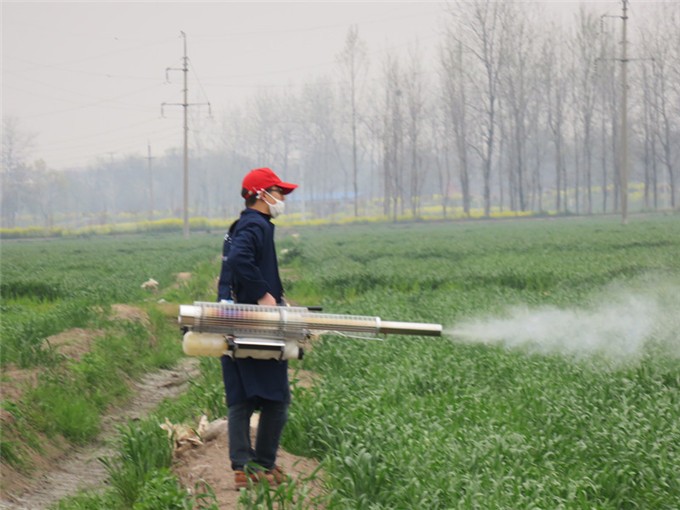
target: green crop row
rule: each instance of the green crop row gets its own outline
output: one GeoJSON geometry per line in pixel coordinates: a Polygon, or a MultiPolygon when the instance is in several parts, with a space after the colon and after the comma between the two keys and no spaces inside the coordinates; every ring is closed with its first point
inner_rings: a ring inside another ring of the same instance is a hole
{"type": "Polygon", "coordinates": [[[158,293],[142,288],[142,284],[151,278],[159,282],[159,292],[168,292],[170,297],[177,297],[199,286],[207,290],[205,281],[195,275],[187,282],[177,282],[175,275],[182,272],[194,272],[199,263],[212,264],[218,258],[221,248],[220,236],[195,235],[190,241],[174,236],[143,237],[136,236],[32,241],[18,241],[4,242],[0,271],[3,277],[0,286],[2,320],[0,324],[1,364],[13,363],[26,367],[47,362],[45,339],[51,335],[72,327],[83,327],[94,318],[93,310],[116,303],[134,303],[157,299],[158,293]]]}
{"type": "Polygon", "coordinates": [[[295,301],[320,303],[329,312],[380,316],[385,319],[444,323],[446,332],[469,317],[505,316],[513,306],[564,312],[571,322],[553,322],[556,338],[589,338],[595,331],[578,331],[582,327],[607,328],[614,321],[625,321],[627,308],[616,315],[597,300],[608,300],[613,307],[622,292],[641,300],[653,296],[658,307],[652,326],[636,356],[609,358],[607,354],[535,350],[529,345],[463,342],[455,337],[433,338],[394,337],[378,343],[328,336],[310,352],[304,366],[322,374],[314,391],[296,396],[283,442],[288,449],[322,459],[332,496],[329,508],[675,508],[680,500],[680,336],[680,221],[672,217],[636,221],[624,227],[612,220],[538,220],[501,223],[396,225],[389,228],[338,227],[304,232],[286,241],[287,263],[296,269],[286,285],[295,301]],[[592,320],[601,311],[603,327],[592,320]]]}

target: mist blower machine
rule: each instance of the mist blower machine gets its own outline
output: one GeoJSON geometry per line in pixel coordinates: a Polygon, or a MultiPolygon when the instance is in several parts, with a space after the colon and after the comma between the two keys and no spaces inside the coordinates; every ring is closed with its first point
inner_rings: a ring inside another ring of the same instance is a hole
{"type": "Polygon", "coordinates": [[[328,332],[350,337],[378,339],[380,335],[390,334],[424,336],[441,336],[443,327],[439,324],[383,321],[378,317],[333,314],[323,313],[303,307],[246,305],[225,303],[196,302],[192,305],[180,305],[178,321],[183,331],[183,351],[189,356],[220,356],[225,355],[236,358],[273,359],[281,360],[302,359],[304,352],[304,344],[311,338],[328,332]]]}

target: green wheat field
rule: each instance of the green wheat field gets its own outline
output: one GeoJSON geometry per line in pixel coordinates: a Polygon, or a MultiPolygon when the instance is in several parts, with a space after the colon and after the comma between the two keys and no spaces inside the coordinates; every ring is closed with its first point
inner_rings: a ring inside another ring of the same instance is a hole
{"type": "MultiPolygon", "coordinates": [[[[278,228],[277,248],[288,299],[298,305],[320,305],[328,313],[378,316],[385,320],[440,323],[446,333],[440,338],[393,336],[374,341],[324,335],[296,366],[320,375],[312,390],[295,389],[282,445],[289,452],[322,460],[325,508],[355,509],[678,509],[680,500],[680,216],[634,217],[625,227],[616,219],[577,218],[278,228]]],[[[214,299],[222,233],[195,233],[189,241],[174,235],[109,237],[2,242],[2,366],[43,367],[46,372],[66,369],[44,344],[45,337],[71,327],[86,327],[104,320],[98,310],[119,302],[155,308],[160,297],[170,304],[214,299]],[[139,284],[151,277],[160,282],[159,294],[150,298],[139,284]],[[177,288],[172,275],[180,271],[193,272],[192,284],[177,288]]],[[[189,416],[208,410],[215,417],[225,413],[217,360],[204,360],[189,403],[168,405],[162,413],[189,416]]],[[[181,357],[179,333],[159,327],[159,337],[175,338],[163,344],[170,357],[145,366],[161,366],[181,357]]],[[[45,427],[19,403],[5,400],[2,407],[22,416],[39,433],[45,427]]],[[[82,388],[98,384],[81,376],[86,361],[81,361],[69,383],[82,388]]],[[[23,450],[3,442],[3,458],[20,464],[23,450]]],[[[64,508],[96,508],[103,495],[89,506],[82,500],[64,508]]],[[[287,508],[305,508],[292,495],[287,508]]],[[[128,336],[118,332],[109,336],[109,343],[128,336]]],[[[113,497],[106,504],[126,508],[113,497]]],[[[72,439],[86,443],[91,434],[72,439]]]]}

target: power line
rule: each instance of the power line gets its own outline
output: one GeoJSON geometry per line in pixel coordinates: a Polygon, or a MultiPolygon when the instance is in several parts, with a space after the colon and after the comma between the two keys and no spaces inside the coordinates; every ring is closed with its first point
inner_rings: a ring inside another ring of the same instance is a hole
{"type": "Polygon", "coordinates": [[[412,15],[408,15],[385,17],[356,21],[341,22],[307,27],[303,26],[297,27],[272,29],[266,28],[258,30],[239,32],[233,32],[226,34],[197,36],[196,39],[203,40],[220,40],[231,39],[236,37],[268,35],[275,34],[300,33],[318,31],[324,31],[335,28],[346,28],[350,25],[354,24],[359,25],[384,24],[385,22],[396,21],[407,19],[411,20],[420,17],[430,17],[432,13],[441,11],[441,6],[437,3],[437,8],[430,12],[425,12],[416,16],[412,15]]]}
{"type": "Polygon", "coordinates": [[[203,95],[207,102],[208,97],[206,92],[197,74],[192,62],[190,61],[189,60],[190,67],[195,78],[203,95]]]}
{"type": "MultiPolygon", "coordinates": [[[[166,44],[171,40],[169,39],[163,39],[152,43],[109,51],[86,57],[79,59],[64,61],[52,64],[50,63],[46,63],[34,62],[23,59],[16,58],[9,55],[8,58],[31,65],[33,68],[46,67],[75,73],[92,74],[87,72],[67,69],[61,66],[75,64],[92,60],[100,60],[105,57],[133,51],[137,51],[155,46],[166,44]]],[[[88,40],[91,38],[88,35],[88,40]]]]}
{"type": "MultiPolygon", "coordinates": [[[[120,138],[108,138],[100,142],[96,141],[87,142],[77,145],[68,145],[72,142],[76,142],[89,137],[85,136],[77,139],[68,140],[64,142],[54,142],[40,147],[44,152],[52,154],[57,154],[61,152],[70,151],[91,147],[93,143],[126,144],[139,144],[138,139],[143,135],[131,135],[127,134],[120,138]]],[[[159,136],[169,139],[175,134],[174,127],[160,131],[157,130],[152,133],[157,140],[159,136]]],[[[96,137],[106,136],[106,133],[96,135],[96,137]]],[[[147,129],[143,136],[150,136],[147,129]]]]}

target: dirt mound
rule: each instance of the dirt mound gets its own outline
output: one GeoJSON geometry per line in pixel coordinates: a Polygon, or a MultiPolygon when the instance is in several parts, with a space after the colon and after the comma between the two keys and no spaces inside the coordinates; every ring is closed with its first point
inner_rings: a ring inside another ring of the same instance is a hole
{"type": "MultiPolygon", "coordinates": [[[[184,486],[191,490],[206,483],[214,490],[219,509],[235,509],[241,493],[235,489],[233,472],[230,467],[227,428],[225,427],[214,440],[182,453],[176,460],[173,469],[184,486]]],[[[285,473],[299,483],[313,474],[318,467],[316,460],[296,456],[280,449],[278,455],[277,463],[285,473]]],[[[314,482],[310,482],[310,492],[317,495],[321,493],[320,473],[316,473],[314,482]]],[[[254,442],[254,425],[251,429],[251,435],[254,442]]]]}
{"type": "Polygon", "coordinates": [[[171,289],[178,289],[187,286],[193,277],[193,274],[189,272],[179,272],[174,275],[176,281],[168,287],[171,289]]]}
{"type": "Polygon", "coordinates": [[[40,370],[36,368],[31,368],[25,369],[19,368],[11,364],[2,368],[2,399],[9,401],[19,401],[25,390],[35,386],[37,383],[40,370]]]}
{"type": "Polygon", "coordinates": [[[192,273],[188,272],[180,272],[174,275],[177,283],[181,283],[188,282],[192,277],[192,273]]]}
{"type": "MultiPolygon", "coordinates": [[[[193,448],[179,450],[172,468],[186,489],[193,490],[197,485],[200,487],[207,483],[213,489],[220,509],[235,509],[241,493],[235,489],[234,475],[229,462],[228,424],[225,420],[224,426],[218,429],[218,433],[213,439],[193,448]]],[[[296,456],[279,448],[277,463],[289,477],[299,484],[305,484],[311,498],[320,496],[323,492],[321,479],[323,475],[319,470],[318,462],[313,459],[296,456]]],[[[307,389],[311,388],[319,377],[314,372],[290,369],[289,376],[292,386],[307,389]]],[[[259,415],[255,414],[251,421],[251,440],[254,444],[259,415]]]]}
{"type": "Polygon", "coordinates": [[[148,314],[143,309],[125,304],[113,304],[111,307],[112,311],[112,315],[114,319],[132,321],[140,322],[143,326],[148,327],[150,323],[148,314]]]}
{"type": "Polygon", "coordinates": [[[103,330],[98,330],[78,328],[72,328],[47,338],[46,342],[60,353],[68,358],[78,361],[87,353],[90,351],[92,343],[98,338],[104,335],[103,330]]]}

